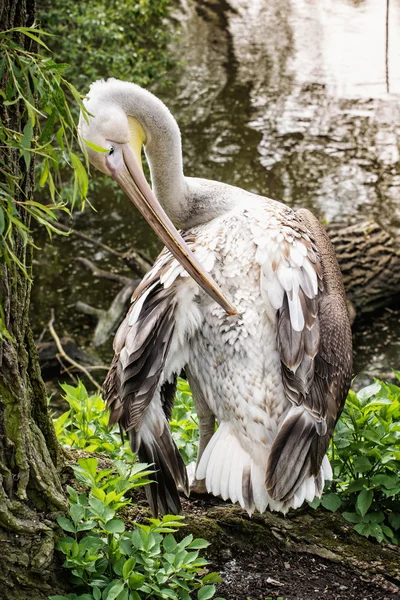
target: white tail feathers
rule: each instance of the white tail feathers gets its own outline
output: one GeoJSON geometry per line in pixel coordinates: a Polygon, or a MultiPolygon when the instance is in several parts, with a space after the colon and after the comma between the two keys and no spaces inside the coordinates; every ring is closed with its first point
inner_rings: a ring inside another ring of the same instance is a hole
{"type": "Polygon", "coordinates": [[[322,463],[320,473],[317,479],[312,476],[305,479],[290,499],[286,501],[274,501],[268,494],[265,484],[265,475],[268,456],[264,457],[258,465],[243,448],[228,422],[222,422],[210,441],[203,454],[196,472],[197,481],[205,479],[206,488],[208,492],[225,500],[230,499],[233,503],[237,502],[251,515],[256,508],[262,514],[268,506],[271,510],[286,513],[290,507],[297,508],[301,506],[305,500],[311,502],[316,496],[321,497],[325,480],[332,479],[332,471],[326,455],[322,463]]]}

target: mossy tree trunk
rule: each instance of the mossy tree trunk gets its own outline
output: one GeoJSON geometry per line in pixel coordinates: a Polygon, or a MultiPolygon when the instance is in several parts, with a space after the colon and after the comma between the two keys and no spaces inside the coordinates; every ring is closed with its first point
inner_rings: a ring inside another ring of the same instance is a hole
{"type": "MultiPolygon", "coordinates": [[[[54,590],[54,566],[52,566],[55,537],[54,513],[66,507],[58,473],[61,456],[47,407],[46,392],[41,378],[37,355],[29,323],[29,310],[31,282],[13,261],[6,263],[0,254],[0,298],[8,335],[0,340],[0,547],[0,595],[3,600],[46,599],[54,590]]],[[[0,3],[0,29],[5,30],[13,27],[33,25],[35,16],[35,2],[30,0],[8,0],[0,3]]],[[[33,194],[34,176],[33,163],[28,172],[17,151],[0,149],[0,160],[20,178],[20,191],[16,190],[16,201],[22,202],[33,194]]],[[[14,130],[22,131],[26,121],[21,105],[6,106],[2,103],[0,107],[1,119],[6,126],[14,130]]],[[[16,234],[13,240],[13,252],[31,275],[32,249],[16,234]]],[[[19,218],[29,227],[27,212],[20,208],[19,218]]],[[[29,38],[21,35],[18,41],[27,48],[31,49],[29,38]]],[[[7,84],[6,75],[1,83],[3,90],[7,84]]]]}

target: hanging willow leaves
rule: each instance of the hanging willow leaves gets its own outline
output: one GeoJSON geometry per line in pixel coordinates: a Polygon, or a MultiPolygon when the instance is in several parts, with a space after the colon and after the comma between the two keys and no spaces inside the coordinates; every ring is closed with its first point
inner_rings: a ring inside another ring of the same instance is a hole
{"type": "Polygon", "coordinates": [[[24,49],[16,40],[16,34],[25,35],[47,50],[47,46],[41,38],[47,33],[35,28],[18,27],[0,33],[0,79],[3,83],[0,98],[6,107],[19,103],[21,107],[21,118],[26,121],[22,133],[8,128],[5,123],[0,122],[0,144],[3,158],[0,162],[0,257],[8,263],[12,260],[25,272],[23,267],[13,251],[14,232],[18,232],[24,243],[31,243],[30,231],[23,223],[21,217],[22,211],[26,211],[39,223],[45,226],[49,234],[53,233],[66,234],[56,227],[57,218],[60,211],[68,212],[75,205],[83,209],[88,189],[88,179],[86,167],[72,150],[77,138],[75,121],[71,114],[69,104],[76,103],[85,113],[80,94],[64,77],[67,64],[58,64],[51,58],[24,49]],[[16,190],[21,198],[22,187],[19,176],[12,172],[5,157],[7,151],[18,152],[27,171],[30,167],[34,155],[36,159],[37,183],[43,202],[36,202],[30,198],[16,199],[16,190]],[[65,185],[62,185],[61,174],[65,175],[66,168],[70,170],[73,181],[73,194],[65,195],[65,185]]]}

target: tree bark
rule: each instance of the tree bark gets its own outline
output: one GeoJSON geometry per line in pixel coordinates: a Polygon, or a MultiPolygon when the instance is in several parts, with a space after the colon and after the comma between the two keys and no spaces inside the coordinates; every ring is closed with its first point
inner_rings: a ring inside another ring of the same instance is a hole
{"type": "Polygon", "coordinates": [[[385,231],[374,221],[366,221],[352,225],[335,224],[327,226],[327,231],[334,247],[343,278],[347,299],[353,306],[357,316],[363,313],[370,313],[379,308],[390,305],[400,292],[400,247],[396,240],[385,231]]]}
{"type": "MultiPolygon", "coordinates": [[[[0,340],[0,543],[3,550],[0,554],[0,583],[1,597],[5,600],[23,599],[44,600],[57,588],[53,558],[55,539],[54,511],[64,510],[66,505],[58,473],[61,463],[61,455],[47,407],[46,391],[41,378],[37,354],[29,323],[29,310],[31,282],[13,261],[6,263],[0,254],[0,297],[8,335],[0,340]]],[[[35,2],[30,0],[9,0],[0,5],[0,30],[33,25],[36,9],[35,2]]],[[[20,190],[16,189],[16,200],[22,202],[33,195],[34,178],[33,161],[28,172],[16,149],[0,149],[0,159],[20,177],[20,190]]],[[[22,104],[0,106],[2,122],[14,130],[22,131],[27,120],[22,104]]],[[[30,276],[32,271],[32,247],[25,244],[19,235],[15,233],[13,251],[30,276]]],[[[31,42],[26,36],[19,35],[18,42],[27,49],[32,49],[31,42]]],[[[29,227],[29,219],[26,211],[20,210],[19,218],[29,227]]],[[[1,83],[3,90],[8,82],[4,79],[1,83]]]]}

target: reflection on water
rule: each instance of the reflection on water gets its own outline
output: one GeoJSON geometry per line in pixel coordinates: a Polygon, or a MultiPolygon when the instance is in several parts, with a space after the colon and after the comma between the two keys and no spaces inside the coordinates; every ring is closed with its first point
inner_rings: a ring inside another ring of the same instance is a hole
{"type": "Polygon", "coordinates": [[[391,93],[400,93],[400,37],[399,33],[400,21],[400,3],[396,0],[389,0],[389,17],[387,30],[387,9],[386,0],[297,0],[292,3],[292,16],[290,21],[293,26],[296,52],[291,65],[296,75],[296,80],[302,83],[312,81],[326,84],[329,95],[353,99],[357,97],[370,98],[385,97],[389,87],[391,93]]]}
{"type": "MultiPolygon", "coordinates": [[[[175,16],[179,20],[182,33],[175,49],[181,63],[173,75],[173,86],[155,90],[168,104],[181,125],[186,174],[221,180],[283,201],[292,206],[307,206],[325,219],[345,222],[373,217],[396,236],[399,232],[400,208],[399,140],[400,134],[400,0],[390,0],[388,33],[386,26],[386,0],[182,0],[175,16]]],[[[73,306],[77,299],[105,307],[116,290],[112,284],[96,281],[70,258],[85,253],[107,268],[119,268],[114,259],[82,242],[56,239],[56,247],[40,255],[34,304],[36,330],[48,317],[49,307],[55,304],[60,325],[76,336],[91,325],[87,317],[76,315],[73,306]]],[[[109,196],[95,201],[98,213],[87,212],[77,218],[77,226],[120,250],[135,245],[155,255],[159,246],[153,235],[127,202],[116,203],[109,196]]],[[[376,372],[400,365],[400,352],[397,340],[400,330],[396,313],[384,312],[362,322],[356,338],[356,372],[366,367],[376,372]]]]}

